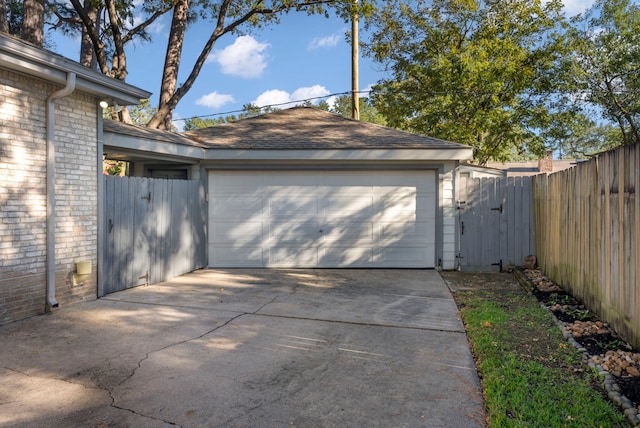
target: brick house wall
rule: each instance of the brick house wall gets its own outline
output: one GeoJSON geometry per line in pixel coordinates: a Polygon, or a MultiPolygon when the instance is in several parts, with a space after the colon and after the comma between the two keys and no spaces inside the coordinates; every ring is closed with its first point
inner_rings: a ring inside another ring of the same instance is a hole
{"type": "MultiPolygon", "coordinates": [[[[46,102],[48,96],[61,87],[8,70],[0,69],[0,324],[45,312],[46,276],[46,102]]],[[[56,297],[60,305],[97,298],[95,266],[97,259],[97,101],[95,97],[75,92],[69,96],[56,101],[56,226],[55,230],[56,252],[56,297]],[[90,277],[80,286],[73,286],[72,275],[75,270],[75,260],[91,261],[94,268],[90,277]]]]}

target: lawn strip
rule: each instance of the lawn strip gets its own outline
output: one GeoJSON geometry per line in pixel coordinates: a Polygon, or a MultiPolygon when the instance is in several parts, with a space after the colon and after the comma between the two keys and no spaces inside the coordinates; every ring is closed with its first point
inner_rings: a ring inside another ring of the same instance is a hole
{"type": "Polygon", "coordinates": [[[629,425],[622,412],[605,397],[596,373],[588,368],[583,356],[565,341],[560,330],[546,310],[541,307],[535,298],[520,290],[510,292],[485,290],[455,292],[455,298],[461,311],[483,386],[490,426],[504,427],[624,427],[629,425]]]}

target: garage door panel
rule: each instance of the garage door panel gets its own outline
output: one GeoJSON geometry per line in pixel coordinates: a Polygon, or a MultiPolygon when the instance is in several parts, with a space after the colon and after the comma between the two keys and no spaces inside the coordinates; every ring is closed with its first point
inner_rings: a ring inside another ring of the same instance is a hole
{"type": "Polygon", "coordinates": [[[293,266],[300,267],[314,267],[318,265],[318,250],[314,247],[292,246],[281,246],[276,248],[270,248],[269,253],[268,266],[273,267],[289,267],[293,266]]]}
{"type": "Polygon", "coordinates": [[[323,199],[320,203],[322,207],[322,211],[328,218],[351,218],[354,216],[372,218],[375,214],[374,198],[371,196],[331,196],[323,199]]]}
{"type": "Polygon", "coordinates": [[[215,196],[209,199],[211,200],[210,205],[212,208],[210,215],[217,217],[228,217],[235,218],[239,216],[242,217],[250,217],[263,212],[263,200],[262,196],[245,196],[236,194],[234,195],[229,195],[215,196]]]}
{"type": "Polygon", "coordinates": [[[322,175],[322,176],[319,182],[320,185],[336,187],[340,188],[347,187],[359,188],[373,186],[377,181],[377,175],[364,171],[353,172],[355,171],[342,172],[336,171],[332,171],[322,175]]]}
{"type": "Polygon", "coordinates": [[[261,244],[262,240],[264,225],[262,221],[247,221],[241,220],[223,221],[219,220],[211,222],[211,229],[210,231],[211,237],[210,241],[222,244],[261,244]]]}
{"type": "Polygon", "coordinates": [[[406,185],[407,181],[411,181],[411,184],[420,192],[425,192],[436,193],[436,187],[435,172],[431,171],[427,172],[417,171],[385,171],[380,174],[379,185],[386,187],[398,186],[401,187],[406,185]]]}
{"type": "Polygon", "coordinates": [[[263,185],[263,174],[259,173],[231,171],[219,171],[211,176],[210,184],[211,184],[210,190],[228,191],[237,192],[256,192],[259,194],[263,185]]]}
{"type": "Polygon", "coordinates": [[[319,264],[324,267],[368,267],[373,265],[374,257],[374,249],[371,247],[364,247],[351,246],[347,247],[321,247],[319,264]]]}
{"type": "Polygon", "coordinates": [[[432,247],[422,246],[418,247],[400,246],[397,247],[391,246],[381,248],[379,254],[379,263],[384,266],[407,267],[419,267],[424,265],[424,260],[433,258],[433,252],[432,247]]]}
{"type": "Polygon", "coordinates": [[[317,204],[317,199],[314,197],[301,197],[288,196],[286,197],[271,197],[269,200],[269,211],[272,216],[282,216],[289,218],[293,215],[314,215],[318,213],[317,204]]]}
{"type": "Polygon", "coordinates": [[[305,221],[291,221],[287,219],[277,220],[278,219],[270,221],[269,232],[269,245],[277,246],[277,245],[290,242],[308,242],[312,243],[320,237],[320,227],[317,221],[313,220],[305,221]]]}
{"type": "Polygon", "coordinates": [[[304,171],[276,172],[274,171],[263,175],[263,184],[267,186],[280,187],[288,188],[293,186],[309,188],[313,188],[317,187],[318,177],[314,174],[310,174],[304,171]]]}
{"type": "Polygon", "coordinates": [[[338,224],[325,224],[320,227],[322,231],[322,239],[326,242],[340,242],[349,241],[350,243],[357,242],[372,245],[374,241],[374,223],[370,221],[366,222],[352,221],[344,221],[338,224]]]}
{"type": "Polygon", "coordinates": [[[263,246],[254,246],[248,245],[244,246],[240,245],[231,245],[209,244],[209,257],[211,258],[213,266],[240,267],[264,267],[263,246]]]}
{"type": "Polygon", "coordinates": [[[435,229],[435,221],[420,221],[416,222],[408,222],[404,223],[400,222],[381,222],[381,239],[389,245],[393,244],[409,242],[417,242],[429,244],[435,243],[435,237],[433,232],[435,229]]]}

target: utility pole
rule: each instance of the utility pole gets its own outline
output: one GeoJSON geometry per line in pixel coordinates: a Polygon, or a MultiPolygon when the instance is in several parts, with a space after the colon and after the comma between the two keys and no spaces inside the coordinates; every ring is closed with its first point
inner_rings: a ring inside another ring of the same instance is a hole
{"type": "Polygon", "coordinates": [[[358,120],[360,119],[359,110],[359,79],[358,75],[359,71],[358,59],[359,55],[358,26],[358,0],[353,0],[354,6],[354,12],[352,15],[352,118],[358,120]]]}

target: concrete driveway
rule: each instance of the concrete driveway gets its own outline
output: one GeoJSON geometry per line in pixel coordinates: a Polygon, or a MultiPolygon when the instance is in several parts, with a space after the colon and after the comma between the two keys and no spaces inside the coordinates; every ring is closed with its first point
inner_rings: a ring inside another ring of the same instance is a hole
{"type": "Polygon", "coordinates": [[[200,270],[157,285],[126,290],[96,301],[57,310],[53,313],[0,327],[0,426],[97,427],[472,427],[484,426],[484,404],[472,356],[453,298],[437,271],[425,270],[200,270]]]}

